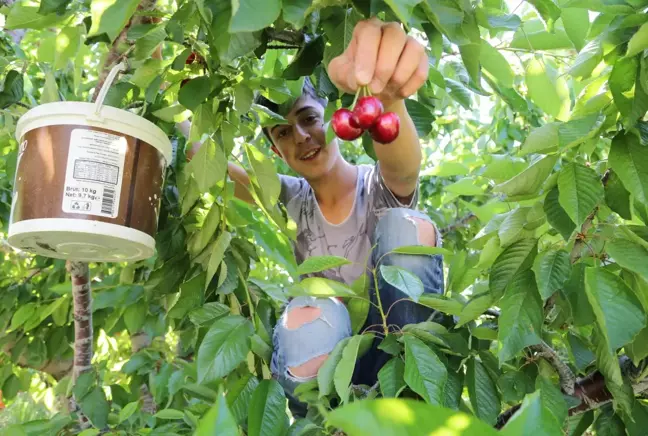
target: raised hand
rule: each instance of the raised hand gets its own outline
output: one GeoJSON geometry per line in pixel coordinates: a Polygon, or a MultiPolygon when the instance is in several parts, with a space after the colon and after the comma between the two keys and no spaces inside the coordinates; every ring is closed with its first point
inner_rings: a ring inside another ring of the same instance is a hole
{"type": "Polygon", "coordinates": [[[400,24],[393,22],[385,23],[376,18],[359,22],[355,27],[352,38],[346,50],[329,63],[328,72],[333,83],[341,90],[354,95],[359,87],[368,85],[371,92],[382,101],[385,106],[414,94],[427,80],[429,67],[427,54],[423,45],[405,33],[400,24]]]}

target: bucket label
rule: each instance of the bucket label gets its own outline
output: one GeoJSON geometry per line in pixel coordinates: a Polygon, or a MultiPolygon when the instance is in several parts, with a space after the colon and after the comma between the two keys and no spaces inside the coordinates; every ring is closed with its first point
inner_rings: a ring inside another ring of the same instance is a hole
{"type": "Polygon", "coordinates": [[[76,213],[114,218],[118,217],[120,195],[123,178],[124,161],[127,149],[127,141],[125,137],[99,131],[84,129],[74,129],[71,134],[65,181],[62,210],[68,213],[76,213]]]}

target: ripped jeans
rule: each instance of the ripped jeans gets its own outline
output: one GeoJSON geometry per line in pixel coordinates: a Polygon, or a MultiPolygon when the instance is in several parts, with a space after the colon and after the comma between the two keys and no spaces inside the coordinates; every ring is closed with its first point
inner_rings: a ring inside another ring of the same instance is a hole
{"type": "MultiPolygon", "coordinates": [[[[283,387],[288,399],[291,410],[295,416],[305,416],[307,406],[298,400],[293,393],[298,385],[316,378],[316,371],[339,341],[352,335],[350,316],[345,305],[336,298],[296,297],[286,307],[273,332],[274,349],[271,364],[271,372],[283,387]],[[313,308],[296,327],[289,325],[287,314],[296,308],[313,308]],[[306,368],[309,375],[305,376],[296,373],[295,367],[306,368]]],[[[411,209],[393,207],[378,221],[372,241],[373,250],[370,267],[374,268],[379,259],[381,265],[392,265],[406,269],[421,279],[425,293],[443,294],[444,285],[442,256],[391,254],[384,256],[397,247],[415,245],[441,245],[441,237],[435,225],[427,215],[411,209]],[[436,237],[431,239],[432,228],[436,237]]],[[[365,324],[360,331],[369,327],[383,324],[381,315],[374,305],[377,304],[375,289],[378,289],[385,313],[390,308],[387,318],[387,325],[400,327],[429,320],[441,322],[445,315],[411,301],[397,301],[407,297],[404,293],[384,280],[378,268],[377,283],[370,277],[370,295],[372,302],[365,324]]],[[[369,351],[357,361],[352,382],[358,384],[373,385],[377,380],[378,371],[392,356],[378,349],[381,338],[376,336],[369,351]]]]}

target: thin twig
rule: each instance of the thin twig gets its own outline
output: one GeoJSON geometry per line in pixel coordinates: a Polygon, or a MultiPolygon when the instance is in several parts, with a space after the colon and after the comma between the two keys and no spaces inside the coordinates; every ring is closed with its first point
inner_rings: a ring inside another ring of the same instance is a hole
{"type": "Polygon", "coordinates": [[[571,369],[563,362],[555,351],[549,345],[542,341],[540,344],[531,346],[531,350],[535,351],[540,356],[546,359],[556,370],[559,375],[561,388],[566,395],[573,395],[576,381],[576,377],[571,369]]]}

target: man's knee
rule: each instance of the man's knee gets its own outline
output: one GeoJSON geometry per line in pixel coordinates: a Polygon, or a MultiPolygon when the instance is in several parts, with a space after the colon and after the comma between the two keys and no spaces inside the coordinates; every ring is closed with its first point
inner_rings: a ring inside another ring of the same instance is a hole
{"type": "Polygon", "coordinates": [[[434,223],[428,216],[421,212],[405,208],[391,208],[380,218],[376,227],[374,238],[377,244],[377,254],[381,256],[399,247],[406,246],[440,246],[440,235],[434,223]]]}
{"type": "Polygon", "coordinates": [[[315,377],[330,353],[338,342],[351,335],[350,317],[346,308],[341,302],[334,298],[320,299],[309,297],[299,297],[292,300],[282,315],[275,329],[274,335],[273,372],[281,382],[290,388],[315,377]]]}

